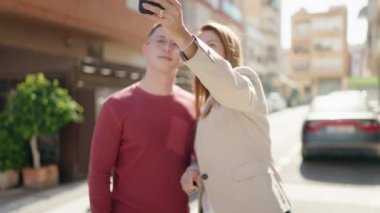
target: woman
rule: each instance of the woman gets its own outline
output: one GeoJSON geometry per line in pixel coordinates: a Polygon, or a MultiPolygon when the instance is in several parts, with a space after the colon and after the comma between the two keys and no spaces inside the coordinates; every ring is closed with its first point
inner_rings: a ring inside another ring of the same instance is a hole
{"type": "Polygon", "coordinates": [[[241,65],[241,57],[240,44],[236,35],[228,28],[219,24],[208,24],[202,27],[198,37],[191,35],[183,23],[182,6],[177,0],[152,0],[161,5],[164,9],[145,4],[144,8],[153,12],[150,18],[162,24],[166,32],[180,48],[182,58],[190,69],[197,77],[195,86],[198,123],[195,144],[197,162],[193,162],[182,176],[181,183],[185,192],[190,193],[201,188],[204,190],[202,205],[205,212],[228,213],[234,212],[243,213],[251,212],[270,213],[282,213],[289,212],[290,204],[281,186],[278,174],[274,168],[271,153],[266,101],[261,83],[256,72],[249,68],[241,65]]]}

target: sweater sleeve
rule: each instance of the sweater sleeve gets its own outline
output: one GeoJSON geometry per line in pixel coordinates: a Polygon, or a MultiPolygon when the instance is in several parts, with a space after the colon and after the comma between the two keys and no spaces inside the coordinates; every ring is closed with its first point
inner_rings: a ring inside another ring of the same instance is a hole
{"type": "Polygon", "coordinates": [[[100,213],[112,212],[112,207],[110,185],[110,179],[116,161],[121,135],[121,125],[109,102],[105,102],[98,116],[94,131],[91,145],[91,149],[89,165],[89,174],[88,179],[90,203],[92,213],[100,213]]]}
{"type": "Polygon", "coordinates": [[[192,58],[186,62],[186,64],[200,80],[205,87],[209,90],[210,94],[222,105],[241,111],[252,111],[258,103],[264,103],[265,96],[263,94],[262,86],[257,73],[248,67],[243,66],[232,68],[229,62],[216,53],[213,49],[209,47],[199,39],[197,37],[196,42],[198,46],[198,50],[192,58]]]}

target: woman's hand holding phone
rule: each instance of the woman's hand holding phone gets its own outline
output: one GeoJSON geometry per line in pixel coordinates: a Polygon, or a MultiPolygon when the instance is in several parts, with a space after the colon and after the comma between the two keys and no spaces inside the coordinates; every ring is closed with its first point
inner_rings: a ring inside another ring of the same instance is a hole
{"type": "Polygon", "coordinates": [[[143,6],[144,3],[150,4],[154,6],[158,7],[164,10],[164,8],[159,4],[155,2],[152,2],[148,0],[139,0],[139,8],[138,8],[140,13],[145,14],[155,14],[152,11],[148,10],[146,10],[143,6]]]}
{"type": "MultiPolygon", "coordinates": [[[[149,1],[143,1],[146,3],[141,3],[141,7],[150,12],[147,16],[156,23],[160,23],[163,27],[168,37],[169,37],[178,45],[181,50],[189,44],[193,40],[193,36],[189,31],[184,24],[183,17],[183,12],[182,5],[179,0],[151,0],[149,1]],[[152,4],[160,5],[156,6],[152,4]]],[[[195,53],[196,49],[193,48],[194,51],[191,53],[186,53],[189,58],[195,53]]]]}

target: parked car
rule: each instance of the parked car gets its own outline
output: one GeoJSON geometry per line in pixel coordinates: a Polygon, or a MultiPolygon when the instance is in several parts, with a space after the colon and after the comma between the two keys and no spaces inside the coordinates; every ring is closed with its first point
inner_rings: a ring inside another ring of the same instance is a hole
{"type": "Polygon", "coordinates": [[[270,92],[268,95],[267,99],[268,107],[269,112],[272,112],[281,110],[285,108],[286,108],[287,105],[286,100],[280,93],[276,92],[270,92]]]}
{"type": "Polygon", "coordinates": [[[314,157],[323,156],[373,156],[380,157],[380,126],[378,114],[373,111],[369,105],[365,92],[357,91],[339,91],[323,96],[317,96],[311,103],[309,111],[303,124],[302,133],[302,155],[304,160],[308,160],[314,157]]]}

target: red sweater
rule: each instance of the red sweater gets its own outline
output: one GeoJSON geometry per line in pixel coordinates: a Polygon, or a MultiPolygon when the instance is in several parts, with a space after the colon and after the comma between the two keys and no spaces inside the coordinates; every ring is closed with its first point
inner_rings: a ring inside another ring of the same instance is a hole
{"type": "Polygon", "coordinates": [[[110,96],[103,105],[97,120],[92,139],[88,181],[89,186],[91,213],[105,213],[109,212],[132,213],[183,213],[188,212],[188,197],[182,190],[180,184],[180,178],[189,163],[194,138],[195,122],[194,96],[176,86],[172,95],[166,96],[158,96],[147,93],[137,86],[133,85],[110,96]],[[113,188],[110,191],[110,179],[112,175],[113,188]]]}

